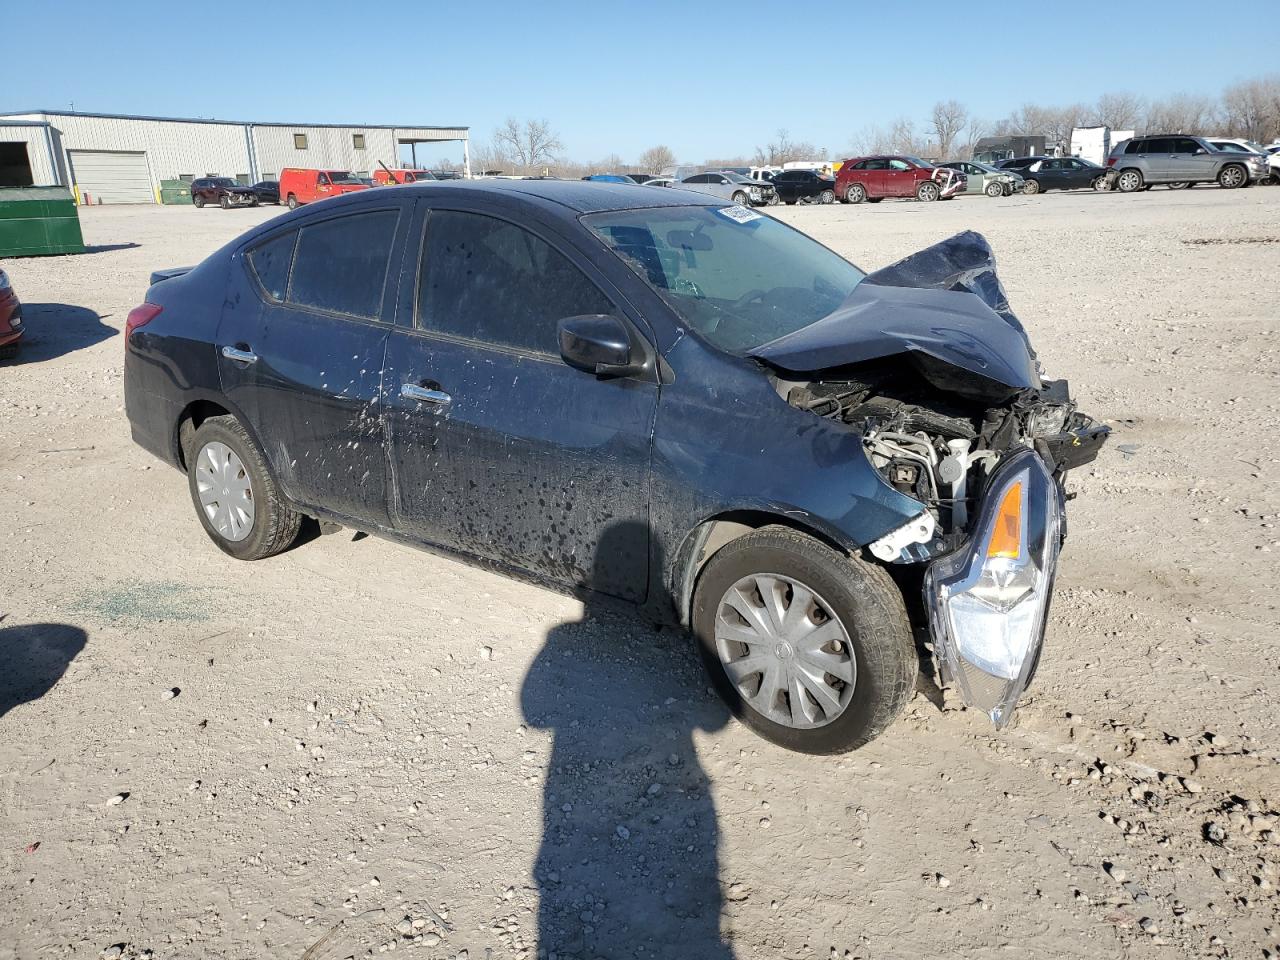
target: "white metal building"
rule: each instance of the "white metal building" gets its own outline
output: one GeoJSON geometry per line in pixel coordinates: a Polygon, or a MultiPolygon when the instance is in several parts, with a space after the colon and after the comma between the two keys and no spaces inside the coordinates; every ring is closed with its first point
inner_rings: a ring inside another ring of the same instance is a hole
{"type": "Polygon", "coordinates": [[[157,203],[160,181],[225,175],[248,183],[277,178],[282,168],[293,167],[346,170],[367,176],[382,163],[392,168],[404,166],[401,148],[407,145],[415,158],[420,145],[461,141],[464,167],[469,177],[468,127],[453,126],[358,126],[327,124],[294,124],[150,117],[59,111],[39,111],[0,115],[0,185],[61,185],[73,189],[82,203],[157,203]]]}

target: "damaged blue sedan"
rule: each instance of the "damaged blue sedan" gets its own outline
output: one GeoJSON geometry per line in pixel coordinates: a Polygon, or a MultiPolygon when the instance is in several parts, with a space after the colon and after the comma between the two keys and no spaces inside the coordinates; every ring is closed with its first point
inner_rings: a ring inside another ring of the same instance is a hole
{"type": "Polygon", "coordinates": [[[236,559],[259,560],[291,547],[304,523],[348,527],[404,541],[555,587],[629,602],[651,619],[688,627],[715,684],[735,714],[766,738],[799,752],[834,753],[859,747],[887,728],[911,696],[920,665],[914,631],[930,631],[943,672],[964,699],[1005,725],[1039,661],[1064,525],[1064,475],[1095,457],[1108,430],[1077,410],[1063,381],[1047,381],[996,277],[989,245],[967,233],[869,275],[810,238],[761,213],[700,195],[592,182],[508,181],[433,183],[358,193],[309,206],[251,230],[192,269],[161,272],[127,322],[126,403],[134,441],[185,473],[198,520],[216,545],[236,559]]]}

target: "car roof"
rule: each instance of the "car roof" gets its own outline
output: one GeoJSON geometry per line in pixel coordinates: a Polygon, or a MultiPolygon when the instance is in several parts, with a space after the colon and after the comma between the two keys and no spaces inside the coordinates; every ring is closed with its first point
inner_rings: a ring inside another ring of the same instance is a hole
{"type": "Polygon", "coordinates": [[[403,189],[433,194],[459,191],[478,194],[514,194],[540,201],[545,205],[559,206],[581,214],[620,210],[698,205],[709,206],[724,205],[724,201],[704,194],[681,190],[644,190],[640,184],[574,180],[457,180],[407,184],[403,189]]]}

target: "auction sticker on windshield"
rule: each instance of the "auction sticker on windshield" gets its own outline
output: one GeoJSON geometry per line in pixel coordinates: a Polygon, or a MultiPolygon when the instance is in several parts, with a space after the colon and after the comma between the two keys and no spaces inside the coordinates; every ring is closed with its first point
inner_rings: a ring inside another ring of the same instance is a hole
{"type": "Polygon", "coordinates": [[[739,223],[746,223],[754,220],[761,219],[762,215],[740,205],[736,205],[722,208],[717,208],[716,212],[729,219],[739,223]]]}

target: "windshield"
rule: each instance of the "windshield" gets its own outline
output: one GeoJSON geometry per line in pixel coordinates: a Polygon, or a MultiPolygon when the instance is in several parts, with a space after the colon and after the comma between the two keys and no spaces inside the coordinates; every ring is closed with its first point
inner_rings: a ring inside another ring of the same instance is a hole
{"type": "Polygon", "coordinates": [[[216,186],[225,187],[232,187],[240,185],[236,181],[230,178],[216,178],[212,181],[216,186]]]}
{"type": "Polygon", "coordinates": [[[749,178],[740,174],[730,171],[725,171],[723,175],[731,181],[731,182],[752,184],[758,181],[753,181],[749,178]]]}
{"type": "Polygon", "coordinates": [[[866,274],[807,236],[769,217],[740,207],[668,207],[600,213],[584,217],[582,221],[666,301],[682,320],[713,345],[732,353],[744,353],[810,324],[836,310],[866,274]]]}
{"type": "Polygon", "coordinates": [[[934,169],[933,164],[919,158],[908,155],[902,157],[917,167],[928,169],[934,169]]]}
{"type": "Polygon", "coordinates": [[[347,171],[326,171],[333,184],[359,184],[365,182],[347,171]]]}
{"type": "Polygon", "coordinates": [[[409,182],[432,180],[437,179],[430,172],[424,171],[408,171],[407,175],[409,182]]]}

